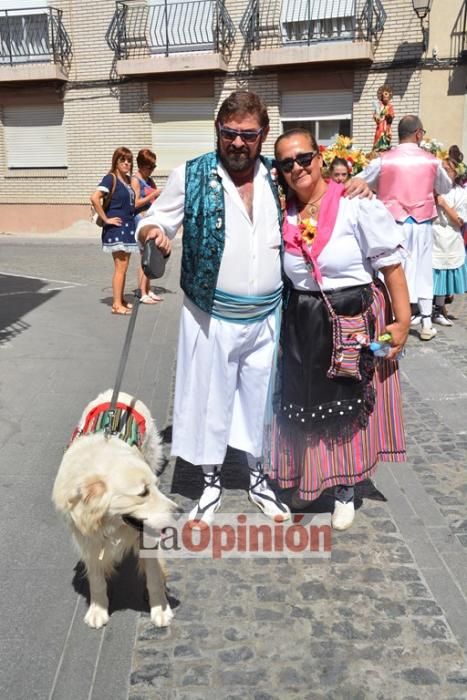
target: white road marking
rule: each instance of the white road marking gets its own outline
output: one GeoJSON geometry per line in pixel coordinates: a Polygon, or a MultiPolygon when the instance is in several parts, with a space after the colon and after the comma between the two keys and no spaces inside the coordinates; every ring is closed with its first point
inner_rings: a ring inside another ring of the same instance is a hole
{"type": "MultiPolygon", "coordinates": [[[[72,282],[70,281],[59,280],[40,277],[23,274],[17,274],[6,272],[2,272],[0,269],[0,276],[4,276],[11,277],[38,280],[46,282],[63,284],[68,285],[68,288],[75,287],[83,287],[88,286],[85,284],[72,282]]],[[[64,289],[62,287],[58,289],[64,289]]]]}

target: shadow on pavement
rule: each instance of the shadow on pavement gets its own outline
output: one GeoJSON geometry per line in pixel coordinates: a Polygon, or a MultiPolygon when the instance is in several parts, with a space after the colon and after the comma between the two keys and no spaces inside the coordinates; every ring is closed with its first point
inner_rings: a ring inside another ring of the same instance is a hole
{"type": "MultiPolygon", "coordinates": [[[[193,500],[198,500],[203,490],[203,479],[201,467],[193,465],[177,457],[174,469],[171,489],[171,493],[175,493],[193,500]]],[[[224,489],[231,489],[248,490],[249,484],[248,464],[245,453],[229,447],[222,469],[221,480],[224,489]]],[[[372,500],[386,501],[387,500],[370,479],[366,479],[355,486],[355,505],[356,509],[360,508],[365,498],[372,500]]],[[[314,513],[332,512],[334,505],[334,499],[331,488],[322,494],[319,498],[311,502],[307,508],[301,507],[298,511],[314,513]]],[[[275,482],[271,482],[285,504],[290,506],[293,511],[298,510],[291,507],[291,500],[294,489],[280,489],[275,482]]],[[[171,430],[170,425],[163,433],[164,443],[171,430]]]]}
{"type": "MultiPolygon", "coordinates": [[[[175,493],[193,500],[197,500],[201,495],[203,488],[203,477],[202,470],[200,466],[193,465],[177,457],[172,482],[171,493],[175,493]]],[[[222,469],[221,480],[223,488],[227,490],[231,489],[248,490],[249,482],[248,466],[245,453],[229,447],[227,453],[222,469]]]]}
{"type": "MultiPolygon", "coordinates": [[[[176,294],[177,292],[164,287],[155,285],[151,285],[151,289],[155,294],[160,295],[176,294]]],[[[107,296],[102,298],[101,296],[100,303],[107,306],[112,307],[113,301],[112,296],[107,296]]],[[[133,303],[135,298],[134,290],[133,292],[125,292],[124,297],[126,302],[133,303]]]]}
{"type": "MultiPolygon", "coordinates": [[[[132,555],[128,555],[117,568],[108,583],[109,609],[109,614],[122,610],[131,610],[150,613],[144,576],[138,576],[138,559],[132,555]]],[[[83,562],[79,561],[75,566],[72,584],[76,593],[84,598],[89,606],[90,600],[89,586],[83,562]]],[[[179,601],[172,596],[168,595],[170,605],[174,609],[179,605],[179,601]]]]}
{"type": "Polygon", "coordinates": [[[22,317],[58,294],[60,290],[43,291],[48,282],[37,279],[32,279],[21,277],[11,277],[7,275],[0,274],[0,296],[2,300],[0,307],[0,346],[7,343],[20,334],[30,328],[30,324],[22,320],[22,317]]]}

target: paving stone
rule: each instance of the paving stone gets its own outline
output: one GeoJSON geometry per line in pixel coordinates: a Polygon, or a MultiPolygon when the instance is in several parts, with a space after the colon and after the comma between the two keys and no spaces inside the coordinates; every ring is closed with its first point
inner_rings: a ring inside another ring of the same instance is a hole
{"type": "Polygon", "coordinates": [[[413,600],[408,600],[407,603],[408,611],[409,609],[411,615],[418,616],[439,616],[443,615],[442,609],[432,600],[418,599],[413,600]]]}
{"type": "Polygon", "coordinates": [[[187,673],[182,675],[181,682],[182,686],[195,685],[208,685],[211,671],[211,666],[206,664],[207,665],[194,665],[189,669],[187,673]]]}
{"type": "Polygon", "coordinates": [[[440,680],[439,676],[429,669],[421,667],[410,669],[402,671],[401,675],[410,683],[417,685],[427,685],[440,684],[440,680]]]}
{"type": "Polygon", "coordinates": [[[229,687],[241,685],[248,687],[257,685],[261,682],[264,682],[267,678],[267,673],[265,669],[261,670],[262,669],[247,671],[225,669],[219,671],[219,678],[221,687],[229,687]]]}
{"type": "Polygon", "coordinates": [[[244,646],[233,648],[220,652],[218,656],[221,661],[228,664],[233,664],[250,660],[255,656],[254,651],[250,647],[244,646]]]}

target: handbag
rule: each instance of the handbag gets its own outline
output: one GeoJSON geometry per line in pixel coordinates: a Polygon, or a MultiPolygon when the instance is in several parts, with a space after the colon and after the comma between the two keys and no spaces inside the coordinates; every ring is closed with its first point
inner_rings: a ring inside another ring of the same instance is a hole
{"type": "Polygon", "coordinates": [[[154,240],[152,239],[145,243],[142,256],[141,263],[144,274],[150,279],[156,279],[162,277],[165,271],[166,262],[170,254],[165,256],[156,245],[154,240]]]}
{"type": "MultiPolygon", "coordinates": [[[[110,192],[105,195],[102,201],[102,207],[105,213],[109,206],[116,188],[117,183],[117,179],[114,173],[111,173],[113,180],[113,184],[110,192]]],[[[92,219],[92,220],[97,226],[102,228],[104,226],[104,222],[98,213],[94,209],[94,213],[92,219]]]]}
{"type": "Polygon", "coordinates": [[[358,382],[362,381],[360,366],[361,353],[362,349],[369,346],[371,335],[370,321],[371,313],[370,307],[355,315],[351,316],[337,314],[315,273],[313,261],[308,260],[307,265],[318,284],[331,321],[332,333],[332,347],[331,362],[326,376],[330,379],[346,379],[358,382]]]}
{"type": "Polygon", "coordinates": [[[321,288],[321,293],[330,316],[332,328],[333,343],[332,348],[331,363],[326,375],[330,379],[340,378],[353,380],[358,382],[362,380],[360,366],[361,350],[370,344],[370,307],[353,316],[340,315],[336,313],[326,294],[321,288]]]}

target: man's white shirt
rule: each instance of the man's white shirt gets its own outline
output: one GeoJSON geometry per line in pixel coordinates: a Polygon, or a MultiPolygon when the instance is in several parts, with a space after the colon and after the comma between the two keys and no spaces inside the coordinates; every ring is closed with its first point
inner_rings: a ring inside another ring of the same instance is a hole
{"type": "MultiPolygon", "coordinates": [[[[218,172],[224,192],[225,210],[225,244],[218,277],[217,288],[225,292],[237,295],[254,296],[271,293],[281,285],[281,264],[280,257],[281,235],[275,199],[268,181],[266,166],[258,160],[255,167],[253,186],[253,222],[249,217],[244,204],[235,185],[222,164],[218,164],[218,172]]],[[[171,240],[183,223],[185,200],[185,163],[172,172],[161,195],[152,205],[147,214],[138,225],[137,235],[142,228],[149,225],[160,227],[171,240]]]]}

